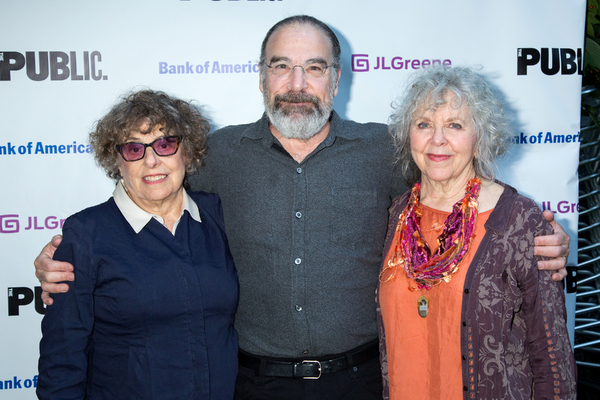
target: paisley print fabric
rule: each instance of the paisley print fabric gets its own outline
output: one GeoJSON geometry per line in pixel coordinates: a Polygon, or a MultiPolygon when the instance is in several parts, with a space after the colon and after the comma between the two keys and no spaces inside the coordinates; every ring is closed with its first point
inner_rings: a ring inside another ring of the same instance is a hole
{"type": "MultiPolygon", "coordinates": [[[[539,208],[533,201],[521,195],[512,187],[504,184],[505,190],[485,225],[486,232],[467,272],[464,286],[461,319],[461,340],[463,391],[463,399],[576,399],[576,369],[566,327],[566,312],[562,282],[553,282],[549,272],[537,270],[538,257],[533,255],[533,237],[552,233],[552,229],[543,217],[539,208]]],[[[408,192],[394,200],[391,208],[384,253],[388,251],[398,219],[408,199],[408,192]]],[[[378,308],[380,340],[380,354],[384,384],[384,398],[389,398],[385,338],[385,328],[378,308]]]]}

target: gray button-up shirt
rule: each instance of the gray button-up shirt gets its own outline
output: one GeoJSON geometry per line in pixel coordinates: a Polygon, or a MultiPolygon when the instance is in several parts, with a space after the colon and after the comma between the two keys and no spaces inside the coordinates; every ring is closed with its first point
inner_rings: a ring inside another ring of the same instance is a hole
{"type": "Polygon", "coordinates": [[[209,150],[205,167],[189,179],[193,189],[218,193],[222,200],[227,232],[240,283],[240,298],[235,325],[239,334],[240,348],[254,354],[275,357],[307,357],[341,353],[377,338],[375,291],[391,200],[404,190],[399,174],[393,172],[393,149],[385,124],[361,124],[341,119],[334,111],[328,137],[300,163],[291,158],[271,133],[266,115],[253,124],[226,127],[215,132],[209,137],[209,150]]]}

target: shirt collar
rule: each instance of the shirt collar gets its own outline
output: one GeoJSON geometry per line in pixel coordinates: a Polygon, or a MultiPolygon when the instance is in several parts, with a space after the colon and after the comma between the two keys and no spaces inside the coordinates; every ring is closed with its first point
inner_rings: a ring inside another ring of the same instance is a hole
{"type": "MultiPolygon", "coordinates": [[[[127,221],[137,234],[143,229],[152,218],[154,218],[162,224],[164,225],[164,221],[162,217],[147,212],[139,207],[129,196],[126,191],[122,179],[117,184],[113,193],[114,200],[117,206],[127,221]]],[[[187,210],[191,217],[198,222],[202,222],[200,216],[198,206],[191,198],[184,189],[182,211],[180,217],[174,226],[173,235],[184,211],[187,210]]]]}

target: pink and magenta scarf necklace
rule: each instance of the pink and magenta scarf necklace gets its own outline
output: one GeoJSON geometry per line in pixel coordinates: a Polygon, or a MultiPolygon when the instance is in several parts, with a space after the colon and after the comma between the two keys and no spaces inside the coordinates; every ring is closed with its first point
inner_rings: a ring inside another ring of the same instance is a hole
{"type": "Polygon", "coordinates": [[[460,263],[468,251],[474,232],[477,215],[478,198],[480,187],[480,181],[477,177],[468,181],[465,195],[463,199],[454,204],[452,213],[446,218],[444,230],[437,239],[438,247],[432,255],[429,246],[423,237],[420,226],[422,212],[419,201],[421,184],[417,183],[413,188],[407,205],[400,216],[396,229],[398,238],[393,255],[380,275],[380,281],[385,282],[394,279],[398,266],[404,269],[409,279],[416,283],[416,287],[410,283],[409,290],[424,289],[428,290],[442,282],[450,282],[453,274],[457,271],[460,263]]]}

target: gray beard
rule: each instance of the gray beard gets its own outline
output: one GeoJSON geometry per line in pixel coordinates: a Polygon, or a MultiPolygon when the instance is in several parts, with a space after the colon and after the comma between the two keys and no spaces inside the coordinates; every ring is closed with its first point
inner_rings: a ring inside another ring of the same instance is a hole
{"type": "Polygon", "coordinates": [[[282,95],[277,95],[271,104],[265,90],[264,99],[266,112],[270,122],[278,131],[284,137],[288,139],[296,139],[307,140],[311,138],[321,131],[328,121],[333,107],[333,102],[323,103],[315,96],[302,93],[289,93],[282,95]],[[295,99],[298,101],[304,101],[311,102],[313,106],[309,108],[305,107],[296,107],[286,103],[287,109],[282,106],[282,100],[295,99]]]}

